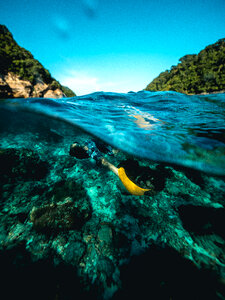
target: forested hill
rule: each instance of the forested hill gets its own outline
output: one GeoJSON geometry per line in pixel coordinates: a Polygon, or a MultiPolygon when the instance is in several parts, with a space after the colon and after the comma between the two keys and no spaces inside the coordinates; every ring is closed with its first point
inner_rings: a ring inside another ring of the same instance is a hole
{"type": "Polygon", "coordinates": [[[49,71],[44,68],[38,60],[34,59],[33,55],[28,51],[17,44],[9,30],[4,25],[0,25],[0,89],[0,93],[9,97],[13,97],[15,93],[17,96],[19,89],[21,97],[25,96],[25,94],[30,97],[43,95],[48,92],[49,95],[53,94],[57,90],[68,97],[75,96],[74,92],[68,88],[63,86],[56,80],[52,77],[49,71]],[[25,91],[22,91],[24,85],[29,86],[29,93],[25,93],[25,91]]]}
{"type": "Polygon", "coordinates": [[[220,39],[215,43],[208,46],[198,54],[186,55],[179,59],[179,63],[175,66],[172,66],[170,70],[163,72],[157,77],[147,86],[145,90],[152,91],[175,91],[190,94],[194,94],[215,92],[225,90],[225,39],[220,39]]]}

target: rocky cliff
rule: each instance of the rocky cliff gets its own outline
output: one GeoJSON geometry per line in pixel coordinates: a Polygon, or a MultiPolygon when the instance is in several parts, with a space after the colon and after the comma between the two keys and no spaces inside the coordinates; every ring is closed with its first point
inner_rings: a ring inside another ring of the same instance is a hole
{"type": "Polygon", "coordinates": [[[0,25],[0,98],[21,98],[36,97],[53,98],[70,97],[75,96],[75,93],[68,88],[63,86],[51,76],[48,70],[43,67],[38,60],[34,59],[33,55],[28,51],[17,44],[9,30],[4,25],[0,25]]]}
{"type": "Polygon", "coordinates": [[[66,96],[60,88],[53,89],[52,90],[51,85],[47,84],[42,81],[41,80],[34,85],[30,82],[31,81],[21,79],[18,75],[10,72],[5,75],[0,74],[0,98],[26,98],[30,97],[59,98],[66,97],[66,96]]]}

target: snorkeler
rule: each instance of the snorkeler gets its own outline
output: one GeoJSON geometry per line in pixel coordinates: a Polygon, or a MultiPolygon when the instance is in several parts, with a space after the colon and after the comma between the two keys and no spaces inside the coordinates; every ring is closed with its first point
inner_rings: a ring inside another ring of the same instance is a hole
{"type": "Polygon", "coordinates": [[[124,186],[127,190],[127,191],[133,195],[139,196],[144,195],[144,193],[150,190],[151,189],[145,189],[141,188],[138,186],[127,177],[125,170],[123,167],[118,168],[112,164],[102,156],[102,152],[111,155],[113,154],[113,150],[111,146],[107,146],[100,142],[95,142],[91,140],[90,140],[83,146],[81,146],[76,142],[73,143],[70,148],[70,155],[81,159],[82,158],[89,158],[89,157],[93,158],[98,166],[104,166],[108,168],[115,174],[118,176],[124,186]],[[100,147],[101,151],[99,149],[100,147]]]}

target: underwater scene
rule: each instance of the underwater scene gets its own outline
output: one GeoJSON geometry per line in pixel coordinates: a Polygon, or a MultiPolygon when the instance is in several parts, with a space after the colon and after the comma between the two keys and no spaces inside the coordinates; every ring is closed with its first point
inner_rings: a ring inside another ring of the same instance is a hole
{"type": "Polygon", "coordinates": [[[1,292],[6,295],[5,299],[69,299],[149,299],[225,299],[225,94],[197,95],[190,96],[175,92],[140,92],[119,93],[98,92],[84,96],[58,99],[29,98],[25,99],[5,99],[0,101],[0,261],[3,276],[1,292]]]}

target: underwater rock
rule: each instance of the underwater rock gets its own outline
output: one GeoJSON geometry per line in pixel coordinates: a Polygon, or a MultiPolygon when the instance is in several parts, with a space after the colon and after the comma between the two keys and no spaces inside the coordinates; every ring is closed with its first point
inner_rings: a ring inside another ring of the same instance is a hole
{"type": "MultiPolygon", "coordinates": [[[[62,203],[54,203],[37,208],[33,208],[30,214],[30,220],[33,224],[34,230],[41,231],[47,234],[54,234],[60,231],[64,231],[79,227],[79,226],[76,222],[76,210],[74,206],[72,201],[69,200],[62,203]]],[[[80,220],[77,221],[80,223],[80,220]]]]}
{"type": "Polygon", "coordinates": [[[33,227],[38,231],[43,232],[47,234],[55,234],[61,231],[67,231],[73,229],[80,229],[88,219],[90,219],[92,211],[89,200],[81,186],[71,181],[66,182],[62,181],[55,184],[52,189],[48,194],[47,192],[47,196],[55,202],[39,207],[33,207],[33,208],[30,214],[30,220],[33,224],[33,227]]]}
{"type": "Polygon", "coordinates": [[[39,180],[44,178],[47,174],[49,169],[48,167],[48,163],[40,159],[39,155],[32,150],[28,149],[20,149],[11,148],[7,149],[0,149],[0,166],[1,164],[0,173],[0,178],[2,182],[11,182],[17,180],[39,180]]]}
{"type": "MultiPolygon", "coordinates": [[[[42,150],[42,156],[36,151],[23,148],[15,148],[1,149],[0,154],[1,167],[0,172],[1,179],[0,190],[1,195],[0,210],[0,258],[5,270],[9,269],[19,275],[12,279],[11,284],[16,285],[19,277],[22,286],[22,274],[29,274],[35,277],[36,283],[45,286],[46,292],[40,298],[48,300],[59,299],[72,299],[79,294],[81,299],[106,299],[121,300],[128,296],[131,300],[139,297],[157,299],[225,299],[225,269],[224,202],[222,196],[224,192],[224,179],[206,175],[201,173],[195,174],[181,168],[140,160],[121,152],[111,156],[102,145],[98,145],[104,155],[115,165],[124,167],[129,177],[143,187],[152,189],[151,193],[138,197],[123,192],[118,187],[120,179],[108,169],[91,163],[91,159],[76,159],[67,154],[74,136],[64,140],[64,135],[60,133],[60,138],[55,140],[50,139],[49,146],[42,150]],[[44,283],[34,273],[36,269],[52,276],[50,287],[44,283]],[[18,266],[20,272],[15,271],[12,265],[18,266]]],[[[21,298],[26,298],[26,287],[20,291],[21,298]]],[[[40,146],[48,136],[48,131],[39,141],[40,146]]],[[[82,143],[82,138],[74,137],[82,143]]]]}
{"type": "Polygon", "coordinates": [[[91,216],[92,212],[92,208],[90,202],[89,196],[87,195],[86,191],[82,185],[78,183],[71,179],[67,179],[69,180],[62,180],[58,182],[55,183],[48,191],[46,196],[56,203],[61,202],[68,201],[72,201],[74,206],[77,210],[77,215],[80,220],[88,220],[91,216]]]}
{"type": "Polygon", "coordinates": [[[78,266],[81,260],[85,253],[86,249],[86,247],[84,243],[80,240],[75,237],[72,236],[72,238],[70,237],[66,246],[64,249],[63,258],[65,262],[70,264],[74,266],[78,266]]]}
{"type": "Polygon", "coordinates": [[[186,228],[191,234],[200,235],[209,235],[214,233],[219,236],[225,239],[225,232],[224,228],[225,216],[225,210],[222,208],[217,208],[200,206],[188,205],[182,205],[178,207],[178,212],[183,223],[184,228],[186,228]]]}

